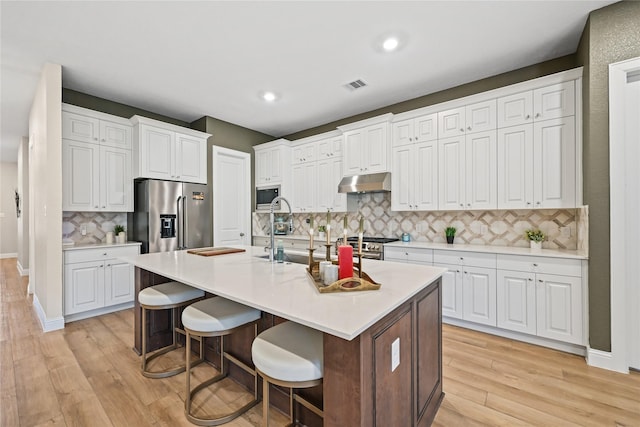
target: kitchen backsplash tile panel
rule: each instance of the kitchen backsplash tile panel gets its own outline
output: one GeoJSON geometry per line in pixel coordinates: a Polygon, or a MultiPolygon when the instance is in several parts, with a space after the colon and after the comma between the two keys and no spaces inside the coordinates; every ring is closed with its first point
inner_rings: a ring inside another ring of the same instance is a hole
{"type": "MultiPolygon", "coordinates": [[[[526,247],[530,245],[524,236],[525,230],[539,227],[547,236],[542,248],[578,250],[577,209],[511,210],[479,211],[448,211],[392,212],[390,206],[390,193],[370,193],[350,196],[358,198],[358,212],[347,213],[350,235],[356,235],[360,215],[364,216],[365,234],[376,237],[400,237],[403,232],[409,233],[412,241],[446,242],[444,229],[449,226],[457,227],[456,242],[468,244],[526,247]]],[[[313,214],[316,226],[326,224],[326,213],[294,214],[293,227],[293,235],[305,235],[308,231],[307,219],[313,214]]],[[[269,235],[269,214],[253,213],[253,234],[258,235],[269,235]]],[[[332,235],[341,236],[344,213],[332,214],[332,235]]]]}
{"type": "Polygon", "coordinates": [[[119,212],[120,213],[106,212],[63,212],[62,221],[62,233],[63,241],[72,241],[76,244],[87,244],[104,243],[106,240],[106,233],[113,230],[114,226],[118,224],[127,227],[127,213],[119,212]],[[82,235],[81,231],[83,224],[86,228],[86,236],[82,235]]]}

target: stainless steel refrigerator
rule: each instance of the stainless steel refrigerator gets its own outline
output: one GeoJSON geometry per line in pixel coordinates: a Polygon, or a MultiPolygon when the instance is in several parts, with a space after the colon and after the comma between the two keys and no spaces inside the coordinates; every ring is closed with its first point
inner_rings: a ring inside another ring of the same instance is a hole
{"type": "Polygon", "coordinates": [[[142,242],[141,253],[169,251],[211,246],[212,242],[212,229],[211,200],[206,185],[157,180],[144,180],[134,182],[134,212],[128,214],[128,239],[142,242]]]}

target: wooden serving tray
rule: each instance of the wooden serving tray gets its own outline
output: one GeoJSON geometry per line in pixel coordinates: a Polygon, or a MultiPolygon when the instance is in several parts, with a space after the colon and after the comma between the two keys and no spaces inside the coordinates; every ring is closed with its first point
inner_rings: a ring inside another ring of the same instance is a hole
{"type": "Polygon", "coordinates": [[[245,249],[234,248],[228,247],[211,247],[207,248],[191,249],[186,252],[190,254],[194,254],[202,256],[213,256],[227,254],[232,253],[245,252],[245,249]]]}
{"type": "MultiPolygon", "coordinates": [[[[381,286],[381,284],[377,283],[369,276],[364,272],[362,272],[362,277],[358,277],[358,272],[354,271],[352,278],[341,279],[329,285],[325,286],[319,277],[319,262],[314,262],[311,268],[307,267],[307,272],[313,280],[316,287],[320,293],[346,292],[372,290],[378,290],[381,286]]],[[[338,265],[335,261],[332,263],[338,265]]]]}

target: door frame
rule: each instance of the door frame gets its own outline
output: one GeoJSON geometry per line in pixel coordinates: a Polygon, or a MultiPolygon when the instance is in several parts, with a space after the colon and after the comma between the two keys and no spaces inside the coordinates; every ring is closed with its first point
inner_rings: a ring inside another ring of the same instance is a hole
{"type": "Polygon", "coordinates": [[[621,224],[626,224],[626,209],[625,184],[627,172],[624,166],[628,149],[625,138],[625,92],[628,74],[640,71],[640,57],[609,64],[609,139],[610,161],[610,263],[611,267],[610,284],[611,318],[611,354],[590,349],[589,364],[625,373],[629,373],[629,353],[628,340],[631,334],[626,324],[636,315],[632,310],[628,310],[627,299],[630,295],[630,281],[637,277],[637,264],[629,259],[630,255],[627,248],[637,245],[637,241],[629,242],[632,237],[625,233],[621,233],[614,229],[621,224]]]}
{"type": "Polygon", "coordinates": [[[218,185],[224,185],[224,179],[216,179],[216,167],[218,156],[222,155],[238,157],[243,160],[245,167],[245,183],[244,200],[246,208],[245,212],[237,214],[243,219],[243,229],[247,230],[245,238],[245,244],[250,245],[252,241],[251,220],[251,154],[241,151],[235,150],[213,145],[212,148],[212,173],[211,177],[212,205],[212,217],[213,245],[216,246],[216,237],[218,230],[215,219],[221,207],[219,201],[216,197],[218,185]]]}

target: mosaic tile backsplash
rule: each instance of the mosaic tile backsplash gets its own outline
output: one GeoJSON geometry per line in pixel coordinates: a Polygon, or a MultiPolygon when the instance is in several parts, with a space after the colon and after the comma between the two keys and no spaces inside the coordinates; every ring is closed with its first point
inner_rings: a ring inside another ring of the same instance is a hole
{"type": "MultiPolygon", "coordinates": [[[[358,198],[358,211],[347,213],[350,235],[355,235],[358,227],[360,214],[364,217],[365,234],[374,237],[400,237],[403,232],[409,233],[412,241],[446,243],[444,229],[449,226],[457,227],[456,243],[501,246],[529,247],[529,242],[524,238],[525,230],[538,228],[544,232],[547,237],[543,244],[543,248],[554,249],[585,249],[582,236],[578,239],[578,228],[585,229],[585,225],[577,226],[578,216],[582,225],[587,221],[587,208],[571,209],[467,211],[445,211],[395,212],[391,211],[390,193],[371,193],[348,196],[358,198]]],[[[269,214],[253,213],[253,235],[269,235],[269,214]]],[[[306,221],[312,214],[294,214],[294,235],[304,235],[309,231],[306,221]]],[[[341,236],[344,213],[332,214],[332,235],[341,236]]],[[[313,214],[316,226],[326,224],[326,213],[313,214]]]]}
{"type": "Polygon", "coordinates": [[[113,213],[115,212],[63,212],[62,219],[62,232],[63,242],[72,241],[76,244],[89,244],[104,243],[106,240],[106,232],[113,231],[114,225],[123,225],[126,230],[127,224],[127,213],[123,212],[113,213]],[[81,231],[83,224],[86,228],[86,235],[83,237],[81,231]]]}

